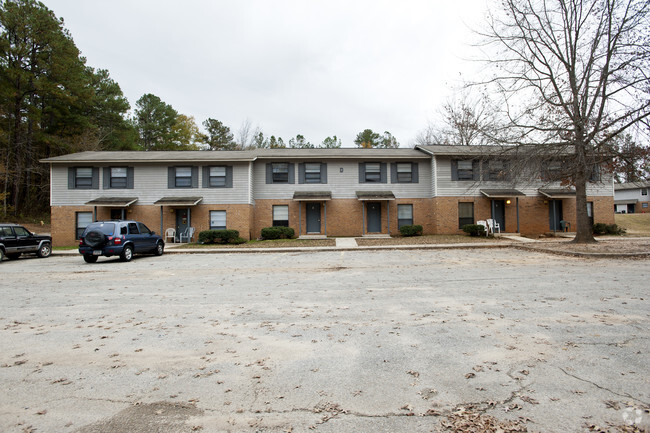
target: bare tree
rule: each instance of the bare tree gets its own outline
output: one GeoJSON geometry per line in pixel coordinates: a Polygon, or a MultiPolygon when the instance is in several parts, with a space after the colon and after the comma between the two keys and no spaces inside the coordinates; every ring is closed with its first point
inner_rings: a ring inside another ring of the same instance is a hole
{"type": "Polygon", "coordinates": [[[240,127],[237,132],[237,136],[236,143],[237,145],[236,150],[243,150],[247,149],[251,147],[255,138],[255,131],[253,129],[250,119],[246,118],[242,123],[240,127]]]}
{"type": "Polygon", "coordinates": [[[495,111],[488,97],[483,94],[479,95],[473,94],[471,89],[477,89],[468,87],[445,102],[439,112],[437,122],[430,122],[425,129],[419,132],[414,141],[416,145],[446,144],[451,145],[486,145],[496,143],[497,121],[494,115],[495,111]]]}
{"type": "Polygon", "coordinates": [[[483,47],[494,72],[487,82],[502,98],[500,106],[510,125],[510,137],[504,141],[526,149],[525,156],[530,161],[536,161],[541,166],[552,160],[560,160],[563,165],[552,173],[565,183],[575,186],[576,196],[577,234],[574,242],[594,242],[587,211],[587,185],[597,167],[611,163],[615,154],[614,138],[648,120],[650,104],[649,62],[650,58],[650,34],[648,23],[650,4],[647,0],[502,0],[500,9],[491,13],[487,31],[481,32],[486,41],[483,47]]]}

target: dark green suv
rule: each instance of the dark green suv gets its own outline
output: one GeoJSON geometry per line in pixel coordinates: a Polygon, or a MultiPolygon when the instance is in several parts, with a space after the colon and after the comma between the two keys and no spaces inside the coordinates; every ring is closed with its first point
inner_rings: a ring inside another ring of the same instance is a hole
{"type": "Polygon", "coordinates": [[[6,224],[0,223],[0,262],[5,256],[9,259],[15,259],[26,253],[33,253],[42,258],[49,257],[52,251],[52,240],[51,236],[39,235],[32,233],[24,227],[16,224],[6,224]]]}
{"type": "Polygon", "coordinates": [[[121,220],[117,221],[100,221],[89,224],[82,233],[79,246],[79,251],[83,256],[85,261],[89,263],[95,263],[100,255],[108,257],[116,255],[120,257],[122,261],[130,261],[134,254],[148,253],[160,256],[164,251],[164,242],[161,236],[148,229],[146,225],[137,221],[121,220]]]}

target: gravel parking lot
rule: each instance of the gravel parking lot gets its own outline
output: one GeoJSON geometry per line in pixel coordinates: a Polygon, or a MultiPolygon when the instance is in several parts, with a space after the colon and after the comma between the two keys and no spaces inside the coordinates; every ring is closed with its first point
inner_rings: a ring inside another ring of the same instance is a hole
{"type": "Polygon", "coordinates": [[[650,267],[647,260],[613,260],[572,258],[506,248],[490,250],[337,251],[306,253],[165,255],[161,257],[139,257],[128,264],[102,257],[97,264],[85,264],[80,256],[60,256],[47,259],[24,259],[3,263],[0,314],[0,432],[306,432],[528,431],[532,432],[639,431],[650,428],[650,349],[650,267]]]}

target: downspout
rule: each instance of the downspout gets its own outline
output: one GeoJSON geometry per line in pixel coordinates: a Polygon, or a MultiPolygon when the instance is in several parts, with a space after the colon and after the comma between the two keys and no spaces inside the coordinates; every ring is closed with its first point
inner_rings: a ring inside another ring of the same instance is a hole
{"type": "Polygon", "coordinates": [[[299,237],[300,237],[302,233],[301,226],[302,219],[301,214],[302,202],[298,201],[299,211],[299,234],[298,232],[299,237]]]}
{"type": "Polygon", "coordinates": [[[163,213],[163,207],[161,204],[160,209],[160,231],[161,237],[163,234],[163,218],[164,214],[163,213]]]}
{"type": "Polygon", "coordinates": [[[364,237],[366,228],[365,227],[365,217],[366,209],[365,202],[363,201],[361,201],[362,207],[362,237],[363,235],[364,237]]]}
{"type": "Polygon", "coordinates": [[[324,232],[326,238],[327,236],[327,214],[326,207],[327,201],[323,202],[324,212],[324,232]]]}

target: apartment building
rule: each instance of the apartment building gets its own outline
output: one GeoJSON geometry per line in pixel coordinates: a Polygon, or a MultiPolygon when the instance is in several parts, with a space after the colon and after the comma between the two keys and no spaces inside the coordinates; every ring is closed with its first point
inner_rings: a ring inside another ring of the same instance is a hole
{"type": "MultiPolygon", "coordinates": [[[[476,146],[419,146],[414,149],[259,149],[246,151],[120,152],[84,152],[43,159],[51,168],[51,216],[53,241],[56,246],[74,245],[84,227],[92,221],[110,219],[137,219],[163,234],[170,227],[178,233],[191,226],[197,231],[226,228],[238,230],[244,239],[256,239],[264,226],[291,226],[299,236],[341,236],[396,235],[401,225],[421,224],[425,234],[460,233],[462,225],[490,218],[499,221],[502,231],[529,234],[560,230],[560,221],[575,225],[575,191],[555,183],[549,183],[534,175],[522,180],[521,176],[509,176],[508,160],[495,150],[476,146]]],[[[608,177],[589,184],[588,210],[596,222],[613,223],[613,181],[608,177]]]]}

